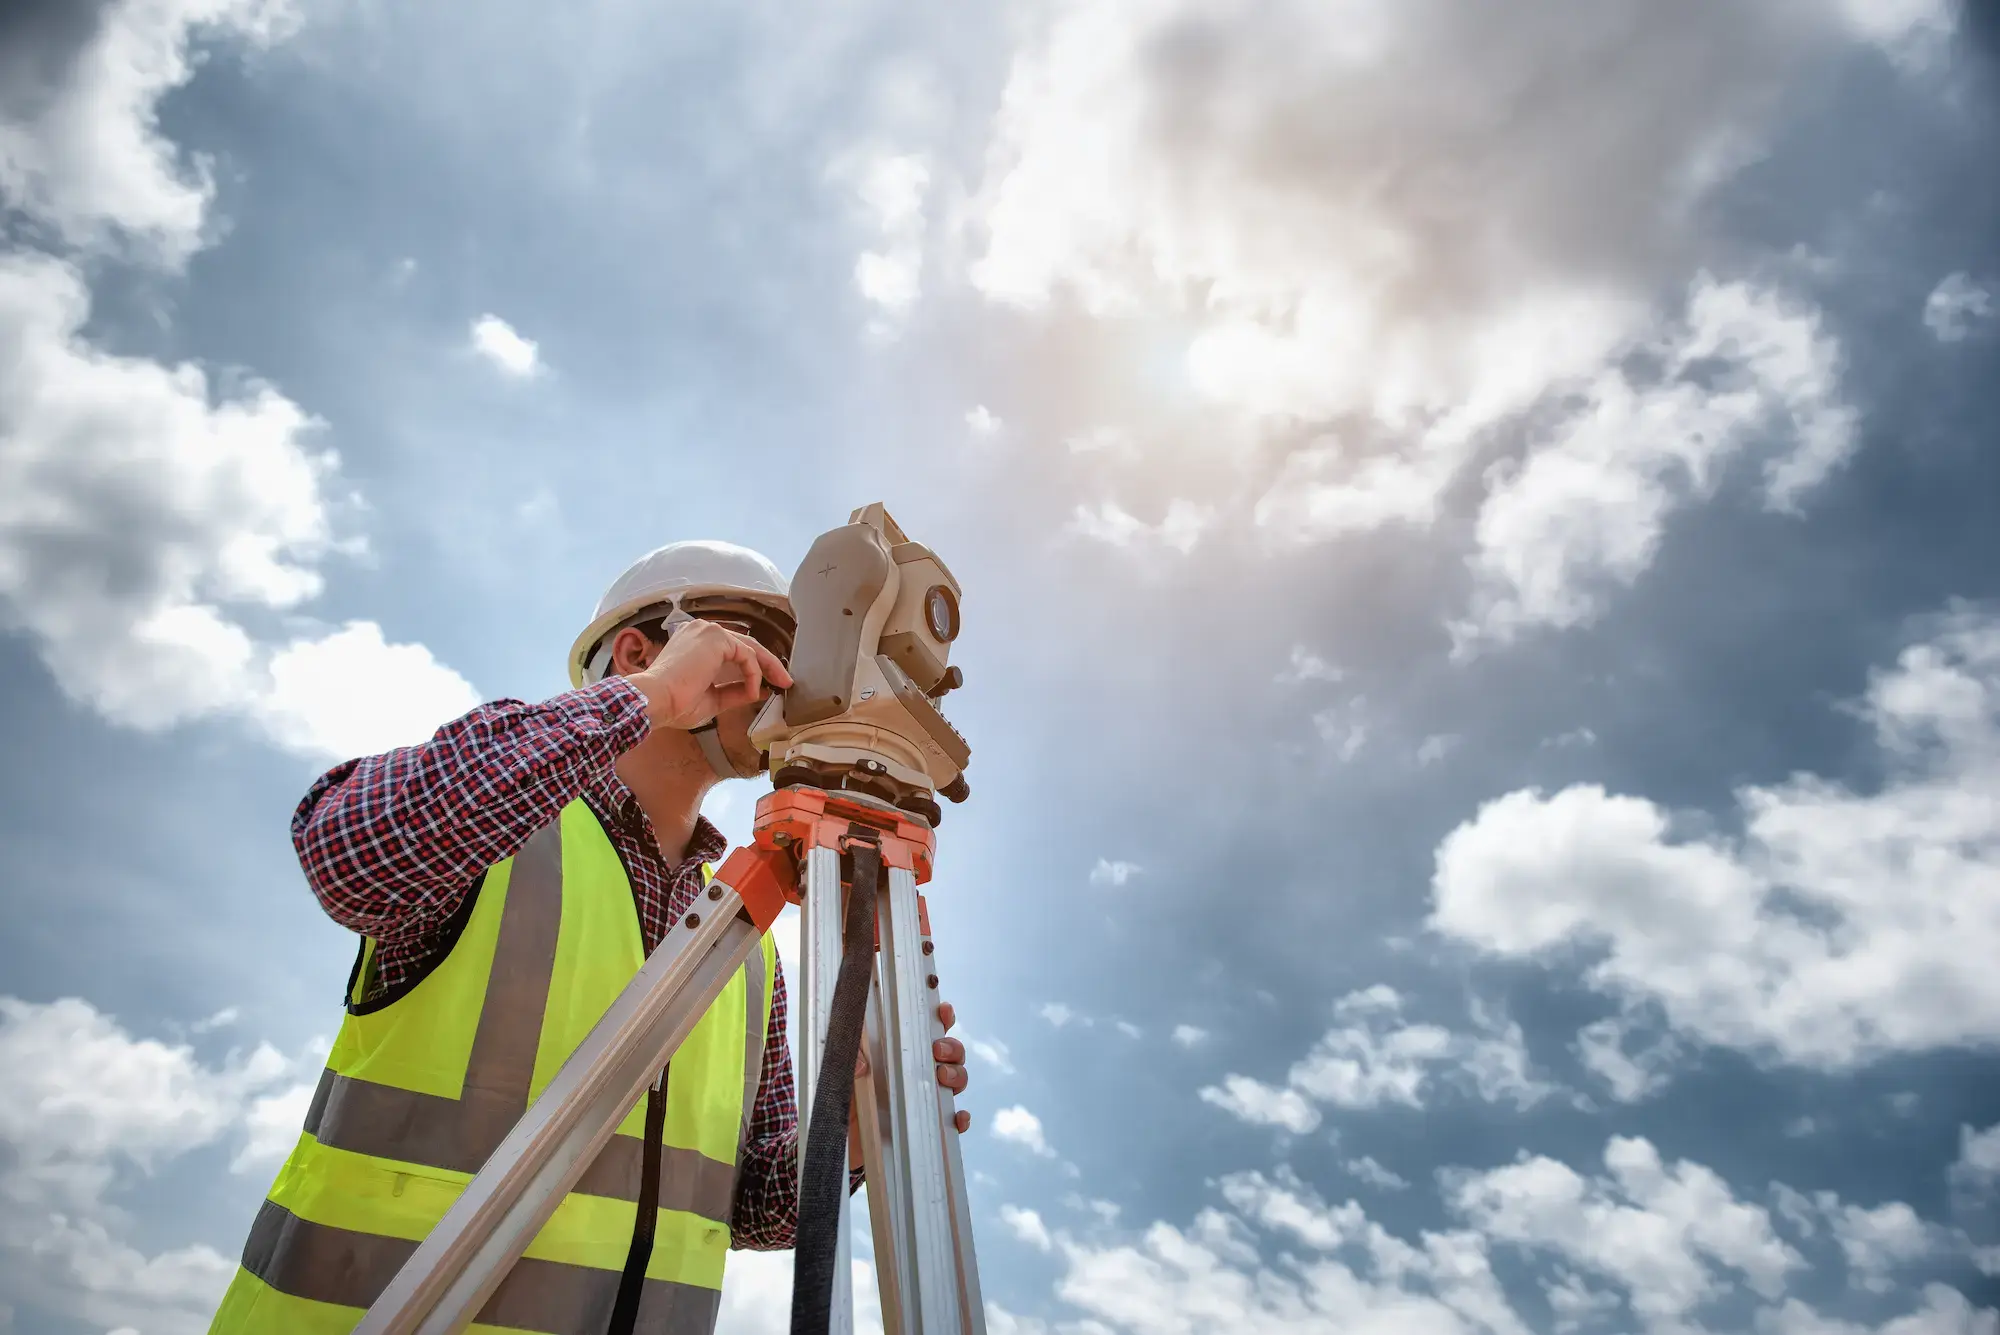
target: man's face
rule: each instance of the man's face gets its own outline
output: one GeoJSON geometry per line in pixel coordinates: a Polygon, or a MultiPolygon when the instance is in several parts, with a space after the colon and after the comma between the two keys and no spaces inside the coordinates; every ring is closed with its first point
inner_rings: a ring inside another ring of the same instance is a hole
{"type": "MultiPolygon", "coordinates": [[[[726,754],[742,768],[757,765],[760,750],[749,741],[748,730],[763,705],[759,703],[736,706],[718,716],[717,736],[726,754]]],[[[767,687],[766,698],[770,695],[767,687]]]]}

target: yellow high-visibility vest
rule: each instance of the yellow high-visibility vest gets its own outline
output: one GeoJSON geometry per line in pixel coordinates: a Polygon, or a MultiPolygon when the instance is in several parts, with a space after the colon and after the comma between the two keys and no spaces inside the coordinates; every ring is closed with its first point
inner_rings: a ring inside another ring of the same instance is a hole
{"type": "MultiPolygon", "coordinates": [[[[346,1335],[645,961],[629,876],[596,816],[578,799],[514,855],[487,869],[454,920],[457,936],[442,961],[415,983],[363,1003],[373,942],[364,942],[349,988],[347,1011],[294,1150],[280,1169],[251,1228],[240,1265],[212,1322],[211,1335],[346,1335]]],[[[776,963],[768,933],[670,1060],[654,1241],[635,1330],[653,1335],[701,1335],[717,1318],[738,1164],[760,1076],[776,963]]],[[[643,1097],[483,1308],[471,1330],[600,1335],[608,1322],[636,1227],[645,1125],[643,1097]]]]}

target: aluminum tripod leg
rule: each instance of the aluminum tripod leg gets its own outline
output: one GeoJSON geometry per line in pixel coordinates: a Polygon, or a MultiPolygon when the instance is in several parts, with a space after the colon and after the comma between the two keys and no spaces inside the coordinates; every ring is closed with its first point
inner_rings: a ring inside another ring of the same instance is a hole
{"type": "Polygon", "coordinates": [[[752,924],[736,891],[719,879],[671,931],[408,1260],[355,1329],[354,1335],[447,1335],[468,1325],[730,979],[758,947],[762,932],[752,924]]]}
{"type": "MultiPolygon", "coordinates": [[[[885,1335],[984,1335],[985,1327],[951,1092],[938,1085],[932,1043],[941,1036],[935,970],[912,871],[891,866],[878,893],[878,943],[864,1042],[868,1073],[854,1085],[885,1335]]],[[[802,1098],[810,1098],[828,1023],[834,975],[840,961],[843,915],[839,853],[831,848],[816,848],[809,854],[802,942],[802,1098]]],[[[849,1202],[842,1198],[840,1259],[832,1308],[832,1331],[844,1335],[852,1330],[849,1202]]],[[[800,1113],[802,1126],[810,1123],[809,1106],[800,1113]]]]}
{"type": "MultiPolygon", "coordinates": [[[[950,1091],[937,1084],[932,1043],[942,1035],[931,950],[922,923],[914,876],[909,870],[890,867],[878,903],[879,952],[871,994],[865,1045],[869,1074],[855,1085],[884,1328],[888,1335],[983,1335],[984,1323],[950,1091]]],[[[837,897],[825,917],[807,923],[839,922],[837,897]]],[[[811,1033],[824,1033],[824,1015],[813,1016],[811,1033]]],[[[823,940],[806,950],[809,959],[828,949],[823,940]]],[[[850,1319],[846,1307],[836,1307],[837,1320],[850,1319]]]]}
{"type": "MultiPolygon", "coordinates": [[[[888,1053],[882,984],[879,968],[872,980],[864,1048],[869,1073],[857,1083],[855,1095],[865,1158],[865,1187],[868,1197],[884,1335],[915,1335],[915,1313],[906,1308],[902,1286],[905,1277],[914,1273],[907,1230],[908,1202],[899,1142],[893,1131],[900,1102],[898,1067],[888,1053]]],[[[887,891],[882,894],[878,921],[887,916],[887,891]]]]}

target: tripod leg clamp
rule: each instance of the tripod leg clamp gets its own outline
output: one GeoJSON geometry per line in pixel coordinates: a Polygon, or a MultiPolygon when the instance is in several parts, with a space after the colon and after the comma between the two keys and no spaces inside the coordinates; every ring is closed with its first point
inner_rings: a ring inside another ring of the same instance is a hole
{"type": "Polygon", "coordinates": [[[785,906],[796,896],[796,866],[791,854],[783,850],[750,845],[732,850],[711,882],[726,885],[737,893],[747,914],[760,933],[768,932],[785,906]]]}

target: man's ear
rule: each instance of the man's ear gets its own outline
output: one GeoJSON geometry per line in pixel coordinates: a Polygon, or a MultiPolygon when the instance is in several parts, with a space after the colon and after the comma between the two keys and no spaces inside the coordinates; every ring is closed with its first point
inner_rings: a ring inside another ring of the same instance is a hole
{"type": "Polygon", "coordinates": [[[643,670],[648,667],[661,649],[636,627],[627,626],[618,631],[613,640],[610,671],[617,675],[629,675],[643,670]]]}

